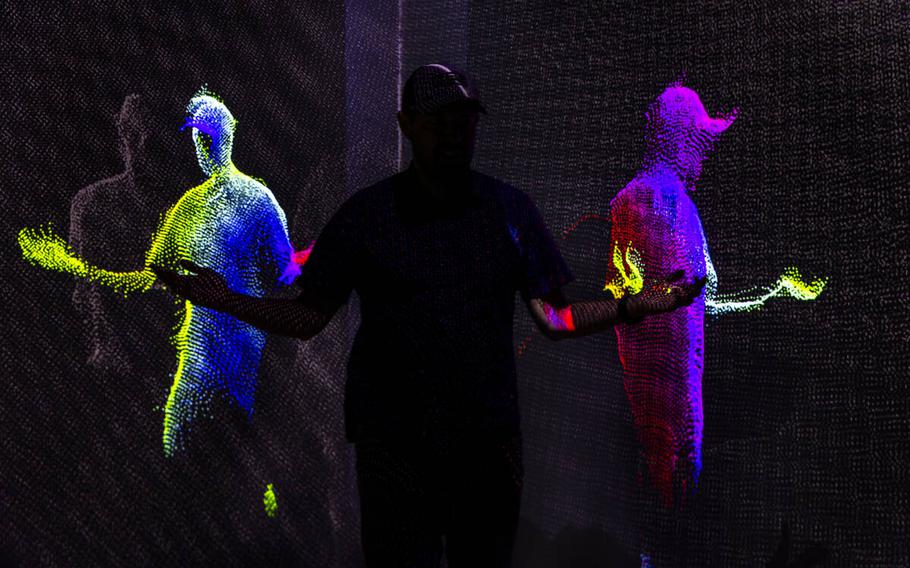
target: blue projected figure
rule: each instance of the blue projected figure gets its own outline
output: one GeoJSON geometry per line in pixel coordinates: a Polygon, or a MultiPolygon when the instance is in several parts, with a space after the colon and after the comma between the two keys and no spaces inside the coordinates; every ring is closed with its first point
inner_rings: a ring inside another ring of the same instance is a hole
{"type": "MultiPolygon", "coordinates": [[[[285,214],[267,186],[237,170],[230,158],[236,122],[224,103],[202,91],[189,102],[184,128],[191,127],[199,166],[208,178],[203,184],[188,191],[166,215],[153,247],[172,260],[188,260],[221,273],[233,291],[261,298],[273,291],[279,283],[290,283],[299,271],[289,238],[285,214]]],[[[186,302],[184,318],[177,335],[178,366],[166,405],[163,437],[165,452],[169,455],[182,446],[191,421],[209,402],[215,393],[228,394],[248,415],[252,413],[257,373],[266,337],[264,332],[231,316],[186,302]]],[[[165,267],[174,263],[154,263],[165,267]]]]}
{"type": "MultiPolygon", "coordinates": [[[[200,91],[189,103],[184,128],[191,127],[199,165],[207,178],[203,183],[189,190],[163,215],[140,270],[119,272],[89,264],[77,255],[64,240],[47,229],[22,229],[18,238],[24,257],[33,264],[110,286],[125,294],[150,290],[157,279],[152,267],[175,270],[187,261],[212,269],[223,275],[232,291],[259,298],[272,292],[280,283],[289,284],[296,278],[312,247],[299,251],[292,250],[285,215],[268,188],[260,182],[240,172],[233,164],[231,154],[236,121],[224,104],[205,91],[200,91]]],[[[257,372],[265,340],[264,332],[231,316],[185,301],[175,339],[178,355],[178,365],[165,408],[163,442],[166,455],[172,455],[183,443],[193,418],[208,405],[215,393],[229,395],[248,415],[252,413],[257,372]]]]}

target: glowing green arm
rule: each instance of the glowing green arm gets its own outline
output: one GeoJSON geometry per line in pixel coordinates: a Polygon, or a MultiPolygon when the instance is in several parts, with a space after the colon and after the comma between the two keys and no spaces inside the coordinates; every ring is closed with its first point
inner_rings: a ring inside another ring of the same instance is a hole
{"type": "Polygon", "coordinates": [[[796,267],[788,267],[772,286],[765,288],[754,288],[733,293],[717,294],[717,279],[716,272],[706,250],[705,253],[706,265],[708,273],[708,284],[706,290],[705,306],[707,314],[720,315],[733,312],[750,311],[760,308],[769,300],[776,297],[790,297],[804,301],[814,300],[821,294],[827,283],[827,279],[819,278],[809,281],[805,281],[796,267]]]}
{"type": "Polygon", "coordinates": [[[78,257],[69,245],[48,226],[36,229],[24,228],[18,233],[18,241],[24,258],[32,264],[50,270],[66,273],[110,286],[125,294],[138,290],[147,290],[154,282],[156,276],[149,270],[122,272],[114,272],[91,265],[78,257]]]}
{"type": "Polygon", "coordinates": [[[112,287],[125,295],[135,291],[145,291],[152,287],[156,279],[155,275],[150,269],[150,265],[173,266],[181,252],[176,245],[181,241],[176,238],[176,214],[183,201],[195,192],[191,191],[166,213],[152,240],[152,244],[146,256],[143,268],[139,270],[123,272],[112,271],[89,264],[77,256],[65,240],[54,232],[50,227],[24,228],[18,234],[18,242],[24,258],[32,264],[46,269],[69,274],[112,287]]]}

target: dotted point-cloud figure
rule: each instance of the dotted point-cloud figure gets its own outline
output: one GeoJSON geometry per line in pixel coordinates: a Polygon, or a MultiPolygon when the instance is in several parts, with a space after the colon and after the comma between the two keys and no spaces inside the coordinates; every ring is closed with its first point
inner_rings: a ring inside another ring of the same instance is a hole
{"type": "MultiPolygon", "coordinates": [[[[181,271],[180,260],[188,260],[224,275],[231,290],[260,298],[270,292],[281,282],[288,284],[299,271],[299,264],[305,261],[306,251],[296,252],[291,248],[285,214],[268,188],[260,182],[240,172],[231,160],[236,121],[224,104],[203,89],[190,100],[184,128],[191,128],[199,165],[207,178],[203,183],[189,190],[163,216],[146,255],[142,269],[129,272],[114,272],[89,265],[76,256],[66,242],[48,228],[24,229],[19,233],[19,242],[26,260],[36,265],[103,283],[126,294],[150,289],[156,278],[150,267],[159,266],[181,271]]],[[[174,342],[177,350],[178,364],[165,407],[163,442],[165,454],[169,456],[183,447],[194,418],[205,411],[215,394],[225,394],[234,400],[248,415],[252,413],[258,367],[265,342],[264,332],[231,316],[182,301],[174,342]]]]}
{"type": "Polygon", "coordinates": [[[701,454],[703,426],[702,381],[704,358],[704,316],[759,309],[772,297],[790,297],[802,300],[815,300],[826,286],[826,279],[805,280],[795,267],[787,268],[774,285],[727,294],[717,294],[717,279],[698,212],[689,194],[694,190],[704,162],[720,135],[734,122],[737,111],[715,118],[709,116],[696,92],[677,83],[664,90],[646,112],[646,152],[640,172],[611,202],[613,257],[604,289],[618,298],[628,293],[635,294],[650,282],[667,278],[674,270],[683,269],[688,280],[707,276],[706,289],[690,306],[646,319],[638,324],[616,326],[620,359],[624,369],[624,384],[632,409],[637,433],[647,464],[650,479],[660,494],[663,506],[683,505],[685,498],[696,488],[702,467],[701,454]]]}
{"type": "MultiPolygon", "coordinates": [[[[646,151],[642,166],[634,179],[620,191],[611,203],[613,258],[605,289],[619,296],[668,277],[681,268],[689,281],[707,275],[705,235],[695,206],[689,195],[716,140],[735,120],[735,112],[718,118],[708,116],[696,92],[680,85],[670,85],[650,106],[646,115],[646,151]]],[[[701,382],[703,370],[705,297],[703,292],[690,306],[647,318],[640,323],[616,325],[619,353],[624,372],[624,384],[631,407],[637,435],[647,464],[650,481],[658,491],[664,506],[681,505],[686,495],[695,489],[702,466],[703,407],[701,382]]]]}

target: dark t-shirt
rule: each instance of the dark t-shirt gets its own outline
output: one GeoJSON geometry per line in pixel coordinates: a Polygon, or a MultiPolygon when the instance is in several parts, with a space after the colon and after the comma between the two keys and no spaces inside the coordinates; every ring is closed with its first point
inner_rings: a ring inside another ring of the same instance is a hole
{"type": "Polygon", "coordinates": [[[414,166],[356,193],[341,206],[321,233],[296,283],[303,289],[299,300],[311,307],[331,314],[356,290],[360,299],[362,320],[351,351],[345,393],[346,436],[352,442],[369,435],[400,437],[451,436],[474,433],[513,435],[520,432],[513,341],[513,315],[516,290],[525,298],[539,297],[573,279],[531,199],[521,191],[491,177],[473,171],[466,188],[443,204],[434,204],[418,184],[414,166]]]}

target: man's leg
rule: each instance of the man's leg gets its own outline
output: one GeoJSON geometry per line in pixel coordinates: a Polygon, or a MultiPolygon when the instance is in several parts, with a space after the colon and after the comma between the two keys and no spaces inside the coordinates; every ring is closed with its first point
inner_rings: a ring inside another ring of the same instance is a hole
{"type": "Polygon", "coordinates": [[[510,568],[511,560],[518,520],[523,479],[521,437],[508,439],[476,439],[460,448],[453,456],[448,486],[450,492],[451,516],[446,538],[446,552],[449,568],[510,568]]]}
{"type": "Polygon", "coordinates": [[[431,458],[426,449],[414,444],[405,444],[377,439],[366,439],[355,444],[357,477],[360,496],[362,545],[366,563],[369,568],[438,568],[442,554],[442,521],[445,510],[438,494],[431,458]]]}

